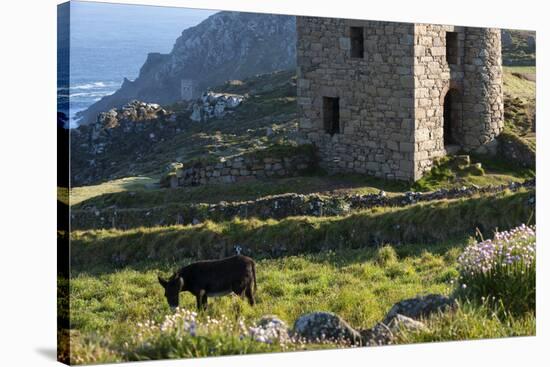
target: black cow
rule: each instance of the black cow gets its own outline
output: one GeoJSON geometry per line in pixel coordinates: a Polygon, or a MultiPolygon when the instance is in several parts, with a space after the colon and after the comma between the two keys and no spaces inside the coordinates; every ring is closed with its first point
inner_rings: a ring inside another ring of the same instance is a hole
{"type": "Polygon", "coordinates": [[[234,293],[240,296],[245,296],[251,305],[255,304],[254,296],[256,289],[255,262],[250,258],[240,255],[230,257],[220,260],[215,260],[199,261],[186,266],[182,268],[172,275],[168,280],[164,280],[159,275],[158,280],[165,290],[165,296],[168,302],[169,306],[173,309],[179,306],[179,293],[182,291],[188,291],[196,297],[198,310],[206,309],[208,297],[213,297],[222,296],[234,293]]]}

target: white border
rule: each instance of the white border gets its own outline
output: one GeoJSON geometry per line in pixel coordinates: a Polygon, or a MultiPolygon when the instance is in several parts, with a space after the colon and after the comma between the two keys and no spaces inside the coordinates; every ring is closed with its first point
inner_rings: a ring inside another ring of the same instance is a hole
{"type": "MultiPolygon", "coordinates": [[[[55,273],[56,259],[56,153],[54,121],[56,110],[56,0],[11,0],[1,2],[0,20],[1,120],[0,149],[2,180],[0,262],[2,284],[0,300],[0,365],[48,366],[55,364],[56,299],[55,273]]],[[[401,0],[375,2],[346,0],[331,1],[261,0],[187,0],[122,0],[113,2],[124,3],[291,14],[466,25],[537,30],[537,115],[539,122],[537,127],[538,179],[538,262],[537,337],[370,348],[315,352],[287,353],[123,364],[126,366],[253,366],[310,365],[331,366],[345,363],[367,365],[378,365],[467,366],[471,365],[534,366],[545,364],[545,346],[550,345],[548,334],[548,287],[543,280],[549,277],[544,227],[549,223],[544,215],[548,202],[548,176],[542,163],[548,156],[541,137],[548,136],[543,92],[546,88],[545,67],[548,44],[548,25],[547,12],[542,1],[487,1],[457,0],[453,2],[438,0],[423,1],[401,0]]]]}

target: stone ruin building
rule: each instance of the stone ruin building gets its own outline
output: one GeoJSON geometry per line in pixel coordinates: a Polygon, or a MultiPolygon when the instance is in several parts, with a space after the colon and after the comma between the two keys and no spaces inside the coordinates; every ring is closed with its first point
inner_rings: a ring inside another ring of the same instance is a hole
{"type": "Polygon", "coordinates": [[[389,179],[416,180],[432,167],[433,159],[462,150],[468,152],[491,153],[495,151],[496,138],[503,128],[503,98],[500,30],[483,28],[310,17],[297,17],[298,106],[301,132],[318,148],[321,166],[331,172],[353,172],[372,175],[389,179]]]}
{"type": "Polygon", "coordinates": [[[182,79],[181,82],[181,99],[184,100],[190,100],[194,98],[195,96],[195,86],[193,80],[189,79],[182,79]]]}

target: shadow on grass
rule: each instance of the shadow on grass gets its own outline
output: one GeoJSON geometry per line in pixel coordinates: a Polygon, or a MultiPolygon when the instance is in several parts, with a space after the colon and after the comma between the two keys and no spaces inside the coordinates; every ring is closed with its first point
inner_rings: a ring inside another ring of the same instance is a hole
{"type": "MultiPolygon", "coordinates": [[[[73,232],[71,250],[72,269],[76,271],[110,271],[139,264],[178,264],[190,258],[207,259],[220,258],[234,254],[237,243],[243,249],[243,253],[258,259],[356,249],[373,248],[386,244],[395,246],[417,244],[418,251],[435,248],[451,241],[462,241],[478,231],[486,237],[491,236],[496,229],[508,229],[524,223],[533,224],[535,207],[532,198],[533,192],[517,192],[464,200],[443,201],[396,209],[388,208],[366,211],[343,217],[293,217],[280,220],[237,219],[219,223],[207,222],[194,226],[176,226],[132,229],[127,231],[107,230],[73,232]]],[[[401,251],[405,254],[410,247],[405,247],[401,251]]]]}
{"type": "Polygon", "coordinates": [[[114,193],[105,193],[83,201],[72,208],[79,209],[92,206],[99,208],[115,205],[122,208],[141,208],[166,205],[172,203],[216,203],[222,201],[235,201],[254,200],[265,196],[291,193],[304,194],[334,192],[345,193],[355,189],[364,188],[373,192],[383,191],[394,192],[405,191],[411,188],[408,183],[394,181],[389,181],[367,176],[353,175],[345,175],[331,176],[317,173],[316,175],[277,179],[244,183],[235,183],[230,185],[222,184],[215,184],[193,187],[183,187],[175,189],[161,189],[143,190],[132,192],[127,191],[114,193]]]}

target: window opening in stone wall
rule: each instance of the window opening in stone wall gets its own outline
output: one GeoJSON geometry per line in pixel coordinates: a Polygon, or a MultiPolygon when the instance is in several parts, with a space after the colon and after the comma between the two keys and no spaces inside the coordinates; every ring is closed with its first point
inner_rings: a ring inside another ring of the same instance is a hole
{"type": "Polygon", "coordinates": [[[446,32],[446,57],[448,64],[452,64],[454,65],[458,64],[458,36],[457,32],[446,32]]]}
{"type": "Polygon", "coordinates": [[[323,97],[323,116],[324,128],[326,132],[332,135],[340,133],[339,103],[339,98],[327,97],[323,97]]]}
{"type": "Polygon", "coordinates": [[[351,58],[364,58],[364,32],[363,27],[350,27],[351,52],[351,58]]]}

